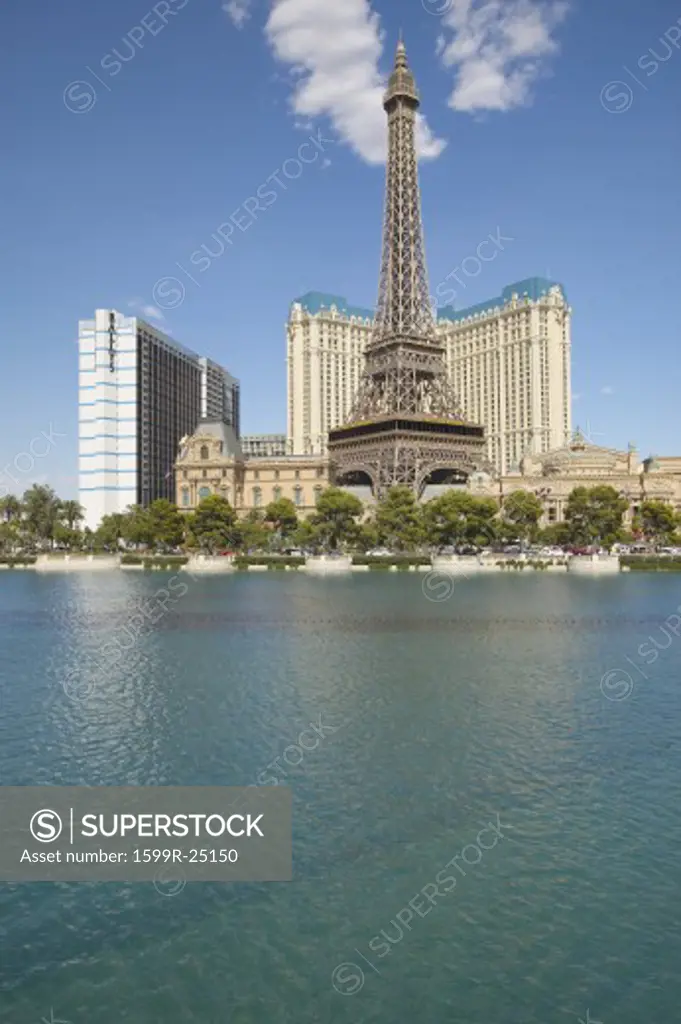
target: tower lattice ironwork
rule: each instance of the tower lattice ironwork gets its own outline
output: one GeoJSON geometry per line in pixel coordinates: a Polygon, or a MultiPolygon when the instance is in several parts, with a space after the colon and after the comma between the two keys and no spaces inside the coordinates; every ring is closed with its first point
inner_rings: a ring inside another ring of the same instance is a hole
{"type": "Polygon", "coordinates": [[[388,118],[388,149],[382,258],[377,309],[372,336],[365,353],[365,369],[348,422],[329,433],[329,450],[338,484],[370,482],[376,497],[392,486],[404,483],[420,495],[426,482],[445,483],[463,481],[476,469],[488,470],[483,428],[465,421],[448,378],[445,346],[439,338],[430,302],[423,236],[415,136],[419,96],[403,44],[400,40],[383,104],[388,118]]]}

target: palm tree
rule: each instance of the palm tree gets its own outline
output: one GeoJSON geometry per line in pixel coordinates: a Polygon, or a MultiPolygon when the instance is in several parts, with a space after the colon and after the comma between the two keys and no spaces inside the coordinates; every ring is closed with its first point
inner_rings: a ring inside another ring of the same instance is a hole
{"type": "Polygon", "coordinates": [[[61,502],[60,515],[61,520],[65,523],[69,530],[73,531],[77,529],[77,524],[81,522],[84,518],[84,514],[82,506],[76,500],[66,500],[61,502]]]}
{"type": "Polygon", "coordinates": [[[55,530],[59,523],[61,512],[61,502],[52,488],[36,484],[24,493],[23,498],[24,521],[29,535],[40,545],[47,543],[52,547],[54,538],[55,530]]]}
{"type": "Polygon", "coordinates": [[[0,521],[9,522],[19,517],[22,510],[22,506],[20,500],[13,495],[8,495],[0,500],[0,521]]]}
{"type": "Polygon", "coordinates": [[[0,551],[11,554],[14,550],[19,542],[18,527],[16,521],[9,522],[5,520],[0,520],[0,551]]]}

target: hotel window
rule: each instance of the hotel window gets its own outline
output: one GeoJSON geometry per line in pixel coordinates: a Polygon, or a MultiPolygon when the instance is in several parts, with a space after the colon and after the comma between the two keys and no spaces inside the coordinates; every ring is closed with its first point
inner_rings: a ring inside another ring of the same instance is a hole
{"type": "Polygon", "coordinates": [[[209,450],[207,445],[202,445],[200,451],[200,459],[205,460],[209,458],[209,450]]]}
{"type": "Polygon", "coordinates": [[[282,491],[281,487],[277,486],[273,488],[273,499],[274,501],[278,501],[281,497],[282,493],[282,491]]]}
{"type": "Polygon", "coordinates": [[[199,489],[198,495],[199,497],[199,501],[202,501],[211,495],[211,491],[209,487],[204,486],[199,489]]]}
{"type": "Polygon", "coordinates": [[[280,474],[279,470],[275,470],[274,473],[274,479],[277,480],[280,478],[280,474]]]}
{"type": "Polygon", "coordinates": [[[182,489],[182,506],[189,506],[190,502],[190,494],[189,489],[186,487],[182,489]]]}
{"type": "Polygon", "coordinates": [[[295,479],[298,480],[300,479],[300,472],[299,470],[295,470],[295,479]]]}
{"type": "Polygon", "coordinates": [[[255,480],[259,480],[259,471],[257,470],[255,470],[253,476],[253,477],[255,480]]]}
{"type": "Polygon", "coordinates": [[[253,487],[253,504],[255,508],[260,507],[262,495],[261,494],[261,487],[253,487]]]}
{"type": "Polygon", "coordinates": [[[296,486],[294,490],[294,502],[297,507],[300,507],[303,503],[302,499],[303,495],[302,487],[296,486]]]}

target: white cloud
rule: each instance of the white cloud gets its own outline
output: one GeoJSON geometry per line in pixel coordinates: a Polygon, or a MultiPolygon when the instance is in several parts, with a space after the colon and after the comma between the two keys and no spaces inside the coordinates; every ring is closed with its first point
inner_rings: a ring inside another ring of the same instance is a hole
{"type": "Polygon", "coordinates": [[[251,0],[227,0],[222,4],[222,8],[226,13],[236,28],[241,29],[250,17],[251,11],[251,0]]]}
{"type": "Polygon", "coordinates": [[[572,402],[576,402],[580,401],[582,396],[581,393],[573,393],[572,398],[572,402]]]}
{"type": "Polygon", "coordinates": [[[157,307],[153,305],[144,305],[142,308],[142,314],[152,319],[160,320],[164,320],[164,316],[161,310],[157,307]]]}
{"type": "Polygon", "coordinates": [[[455,69],[457,79],[448,103],[454,110],[468,112],[489,110],[506,111],[530,103],[532,85],[546,69],[546,60],[557,52],[558,45],[552,34],[567,14],[568,4],[562,0],[448,0],[448,9],[441,20],[446,34],[438,42],[438,52],[444,65],[455,69]]]}
{"type": "Polygon", "coordinates": [[[135,298],[128,301],[128,307],[141,315],[154,320],[163,321],[164,317],[163,313],[156,305],[146,304],[141,298],[135,298]]]}
{"type": "MultiPolygon", "coordinates": [[[[386,125],[382,102],[386,79],[379,73],[379,62],[383,52],[378,16],[371,11],[369,0],[273,0],[265,34],[277,59],[290,66],[292,73],[292,110],[298,118],[327,117],[342,141],[346,142],[367,162],[377,164],[385,161],[386,125]]],[[[445,143],[433,135],[424,119],[419,117],[417,143],[421,158],[435,158],[442,152],[445,143]]]]}
{"type": "Polygon", "coordinates": [[[614,389],[611,385],[606,385],[601,388],[601,394],[608,396],[614,394],[614,389]]]}

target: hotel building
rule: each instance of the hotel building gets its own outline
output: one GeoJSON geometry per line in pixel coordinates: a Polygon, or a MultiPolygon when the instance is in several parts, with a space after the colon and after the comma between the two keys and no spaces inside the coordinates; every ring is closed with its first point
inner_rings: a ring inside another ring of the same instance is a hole
{"type": "Polygon", "coordinates": [[[239,515],[264,511],[269,504],[284,498],[291,500],[300,516],[308,516],[315,511],[316,503],[323,490],[329,485],[329,461],[323,456],[289,456],[281,454],[246,456],[234,432],[222,421],[206,419],[200,422],[191,436],[183,439],[176,465],[176,503],[181,510],[191,512],[207,497],[218,495],[229,501],[239,515]]]}
{"type": "Polygon", "coordinates": [[[225,369],[208,359],[197,355],[143,320],[124,316],[115,310],[99,309],[92,320],[79,321],[79,501],[85,512],[85,525],[95,530],[104,515],[121,512],[133,504],[147,505],[157,498],[175,499],[174,465],[181,439],[192,434],[201,420],[206,417],[226,422],[239,436],[239,384],[225,369]]]}
{"type": "MultiPolygon", "coordinates": [[[[499,297],[460,311],[445,306],[438,310],[438,326],[446,344],[449,373],[465,417],[485,427],[488,455],[497,473],[503,475],[516,468],[525,454],[541,454],[563,446],[571,438],[570,311],[562,285],[542,278],[532,278],[506,286],[499,297]]],[[[288,448],[296,454],[325,454],[328,431],[347,419],[363,367],[364,349],[372,334],[373,310],[350,306],[342,297],[311,292],[292,302],[287,328],[288,448]]]]}
{"type": "Polygon", "coordinates": [[[245,458],[265,458],[286,456],[287,452],[287,439],[285,434],[265,434],[261,435],[249,435],[241,437],[241,448],[245,458]]]}

